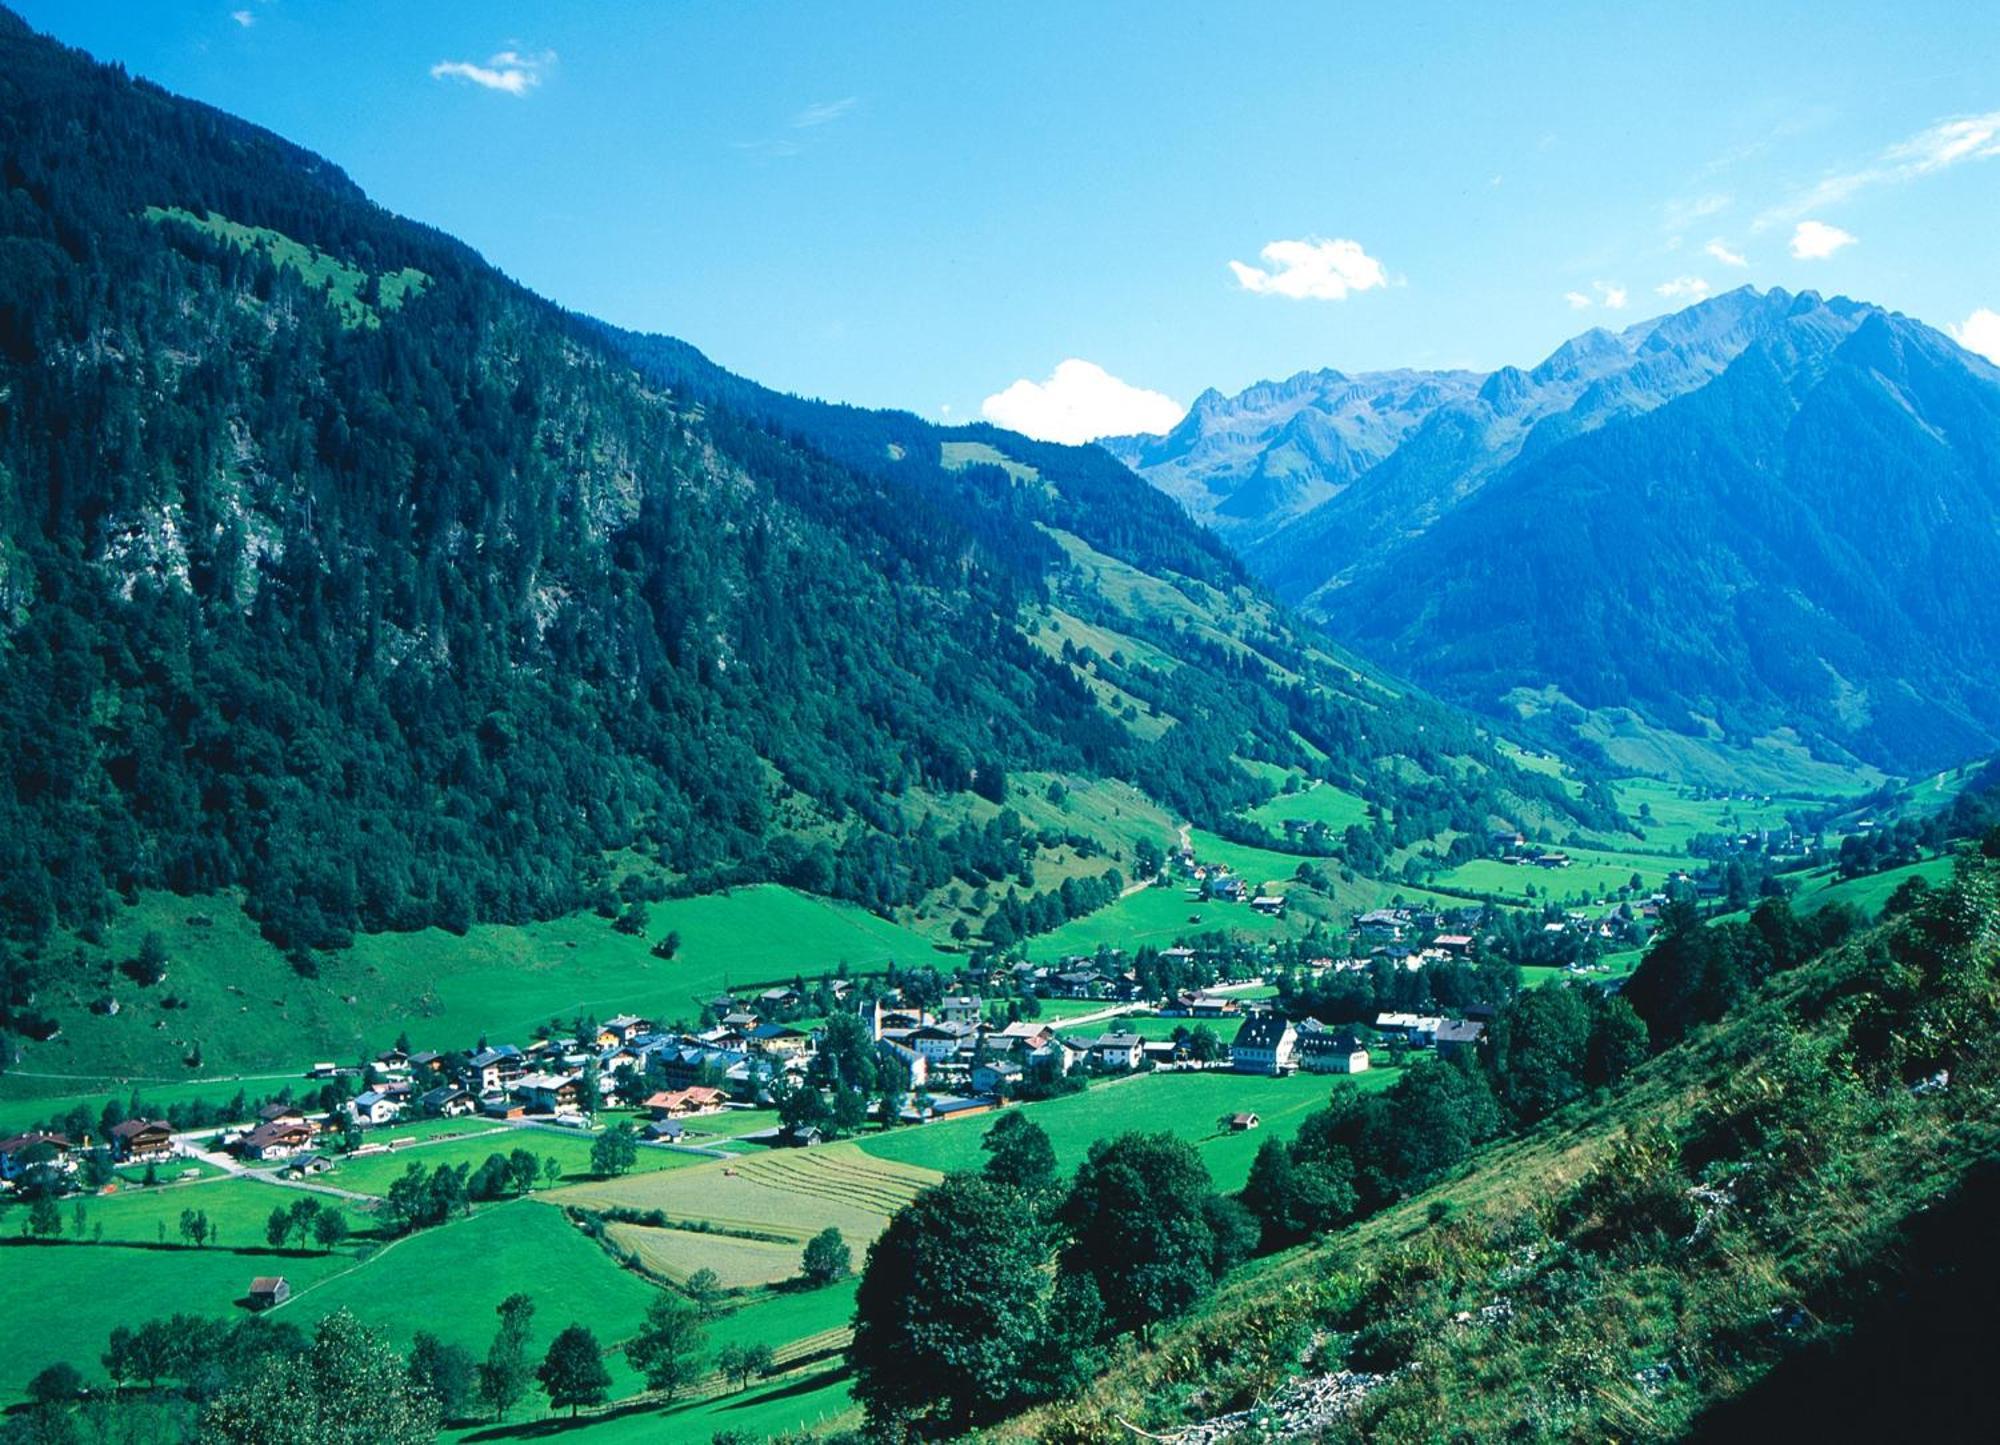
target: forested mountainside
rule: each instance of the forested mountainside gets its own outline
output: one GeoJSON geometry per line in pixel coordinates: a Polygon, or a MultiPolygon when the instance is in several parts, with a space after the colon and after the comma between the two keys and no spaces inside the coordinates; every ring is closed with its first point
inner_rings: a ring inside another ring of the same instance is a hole
{"type": "Polygon", "coordinates": [[[1185,443],[1121,441],[1112,448],[1178,496],[1196,474],[1225,502],[1208,509],[1211,521],[1274,467],[1328,498],[1271,529],[1250,521],[1235,535],[1252,569],[1350,643],[1458,701],[1494,709],[1516,688],[1552,688],[1582,708],[1634,707],[1658,725],[1745,738],[1790,725],[1818,745],[1900,772],[1935,766],[1990,748],[2000,736],[1999,633],[1981,622],[2000,561],[2000,372],[1915,320],[1840,298],[1743,289],[1617,334],[1589,331],[1528,372],[1507,368],[1483,378],[1469,397],[1461,373],[1438,377],[1433,408],[1409,426],[1406,373],[1304,386],[1281,425],[1257,388],[1228,415],[1189,420],[1185,443]],[[1394,448],[1360,472],[1304,467],[1286,435],[1381,411],[1402,429],[1394,448]]]}
{"type": "Polygon", "coordinates": [[[8,934],[31,951],[57,927],[87,928],[136,889],[242,890],[251,913],[300,963],[362,931],[541,917],[610,897],[613,849],[684,888],[767,877],[889,909],[945,882],[965,858],[932,804],[977,793],[999,801],[1015,769],[1128,779],[1177,815],[1214,822],[1270,788],[1236,759],[1269,760],[1407,798],[1409,815],[1475,825],[1495,807],[1577,816],[1560,787],[1510,767],[1460,715],[1380,681],[1293,625],[1218,544],[1102,453],[779,398],[709,367],[677,343],[617,336],[523,291],[453,239],[382,211],[331,164],[241,121],[127,78],[0,15],[0,727],[12,744],[0,792],[0,905],[8,934]],[[1076,644],[1089,620],[1117,615],[1133,654],[1076,644]]]}

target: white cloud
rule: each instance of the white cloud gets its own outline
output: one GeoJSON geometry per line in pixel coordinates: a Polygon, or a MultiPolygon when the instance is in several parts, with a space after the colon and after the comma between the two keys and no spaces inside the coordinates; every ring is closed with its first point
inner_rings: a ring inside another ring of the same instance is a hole
{"type": "Polygon", "coordinates": [[[230,12],[230,17],[239,27],[248,28],[255,24],[255,15],[249,10],[243,8],[230,12]]]}
{"type": "Polygon", "coordinates": [[[1710,294],[1711,288],[1706,279],[1694,276],[1682,276],[1670,280],[1655,287],[1656,294],[1669,299],[1683,299],[1697,302],[1710,294]]]}
{"type": "Polygon", "coordinates": [[[1806,220],[1798,223],[1790,242],[1790,251],[1793,257],[1800,259],[1826,259],[1839,250],[1854,243],[1856,238],[1845,230],[1817,220],[1806,220]]]}
{"type": "Polygon", "coordinates": [[[495,54],[483,64],[466,61],[441,61],[431,67],[429,72],[432,78],[461,80],[484,88],[522,97],[542,82],[542,72],[557,60],[554,51],[531,54],[507,48],[495,54]]]}
{"type": "Polygon", "coordinates": [[[1757,221],[1755,229],[1800,218],[1810,212],[1848,199],[1857,193],[1876,186],[1911,181],[1965,162],[2000,156],[2000,110],[1945,120],[1883,150],[1870,165],[1828,175],[1790,200],[1765,212],[1757,221]]]}
{"type": "Polygon", "coordinates": [[[1628,291],[1623,285],[1601,281],[1592,281],[1595,298],[1589,293],[1574,290],[1564,293],[1564,299],[1573,310],[1582,310],[1601,303],[1607,310],[1624,310],[1629,302],[1628,291]]]}
{"type": "Polygon", "coordinates": [[[794,128],[805,129],[824,125],[838,120],[853,110],[858,103],[858,98],[851,96],[829,101],[816,103],[807,107],[796,115],[791,123],[794,128]]]}
{"type": "Polygon", "coordinates": [[[1979,308],[1974,310],[1962,325],[1948,325],[1949,334],[1964,348],[1982,356],[1996,364],[2000,364],[2000,313],[1988,308],[1979,308]]]}
{"type": "Polygon", "coordinates": [[[1228,263],[1242,288],[1254,293],[1279,295],[1294,299],[1344,300],[1350,293],[1386,286],[1388,280],[1380,262],[1366,254],[1359,242],[1346,239],[1320,240],[1277,240],[1263,247],[1259,254],[1271,269],[1264,269],[1233,260],[1228,263]]]}
{"type": "Polygon", "coordinates": [[[1169,431],[1185,414],[1185,408],[1164,394],[1130,385],[1091,362],[1073,358],[1062,361],[1043,383],[1022,379],[982,401],[981,411],[986,420],[1041,440],[1077,444],[1105,436],[1169,431]]]}
{"type": "Polygon", "coordinates": [[[1722,264],[1733,267],[1745,267],[1749,264],[1747,258],[1743,253],[1733,250],[1718,238],[1709,242],[1704,249],[1706,254],[1722,264]]]}

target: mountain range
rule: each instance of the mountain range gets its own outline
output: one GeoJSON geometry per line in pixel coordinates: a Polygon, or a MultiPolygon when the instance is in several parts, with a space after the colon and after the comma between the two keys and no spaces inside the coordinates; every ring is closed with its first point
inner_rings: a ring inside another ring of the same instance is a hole
{"type": "Polygon", "coordinates": [[[2000,558],[2000,371],[1921,322],[1858,301],[1746,287],[1616,333],[1593,328],[1528,370],[1304,374],[1226,398],[1208,391],[1168,436],[1116,438],[1103,444],[1237,547],[1252,571],[1350,645],[1455,700],[1488,710],[1573,718],[1576,710],[1630,709],[1672,730],[1743,741],[1789,728],[1822,753],[1907,772],[1959,760],[2000,741],[2000,632],[1988,620],[2000,558]]]}

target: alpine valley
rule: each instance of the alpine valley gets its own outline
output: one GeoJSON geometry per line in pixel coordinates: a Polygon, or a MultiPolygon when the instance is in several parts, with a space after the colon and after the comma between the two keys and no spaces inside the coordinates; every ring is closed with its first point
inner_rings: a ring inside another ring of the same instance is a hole
{"type": "MultiPolygon", "coordinates": [[[[2000,371],[1919,322],[1857,301],[1746,287],[1614,334],[1592,329],[1529,370],[1309,374],[1199,401],[1170,432],[1077,445],[792,395],[531,292],[453,236],[379,206],[332,161],[0,17],[0,1445],[423,1445],[435,1441],[911,1443],[1985,1438],[2000,1061],[2000,371]]],[[[517,43],[405,77],[466,99],[525,105],[557,60],[517,43]]],[[[816,103],[732,159],[749,168],[807,154],[859,101],[816,103]]],[[[1350,267],[1338,293],[1388,284],[1353,242],[1287,244],[1350,267]]],[[[320,19],[272,2],[222,16],[241,39],[320,19]]],[[[1333,286],[1235,266],[1247,290],[1333,286]]],[[[691,4],[672,23],[773,24],[691,4]]]]}

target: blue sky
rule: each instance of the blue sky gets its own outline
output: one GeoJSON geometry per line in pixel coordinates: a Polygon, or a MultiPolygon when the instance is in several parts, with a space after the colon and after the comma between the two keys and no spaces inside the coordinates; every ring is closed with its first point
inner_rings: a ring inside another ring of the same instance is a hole
{"type": "Polygon", "coordinates": [[[1846,293],[1909,312],[2000,354],[2000,5],[1882,3],[1479,6],[1414,4],[769,4],[740,0],[640,4],[372,3],[368,0],[24,0],[30,23],[175,90],[236,112],[331,157],[386,206],[453,232],[540,293],[617,323],[683,336],[732,369],[789,390],[963,420],[991,403],[1006,420],[1054,435],[1163,423],[1207,385],[1229,390],[1305,368],[1526,364],[1589,324],[1618,326],[1743,282],[1846,293]]]}

